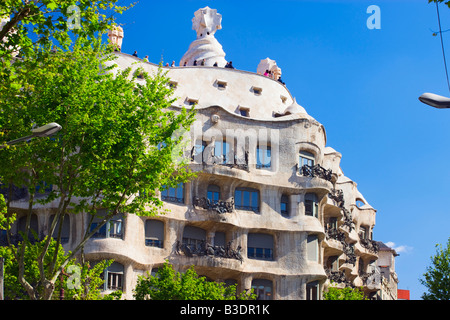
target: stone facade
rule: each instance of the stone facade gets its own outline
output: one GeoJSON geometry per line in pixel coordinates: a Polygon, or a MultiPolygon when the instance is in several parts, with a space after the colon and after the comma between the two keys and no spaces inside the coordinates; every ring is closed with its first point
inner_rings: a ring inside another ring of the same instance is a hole
{"type": "MultiPolygon", "coordinates": [[[[340,167],[341,154],[327,145],[325,128],[300,106],[285,85],[273,78],[256,73],[214,66],[211,59],[204,65],[191,66],[191,61],[199,52],[192,51],[183,59],[180,67],[162,67],[168,74],[177,99],[172,107],[176,109],[196,104],[197,120],[189,133],[190,144],[186,151],[192,169],[199,173],[196,179],[178,188],[160,192],[170,214],[150,218],[127,215],[116,219],[86,245],[84,251],[88,260],[115,259],[114,263],[106,273],[106,289],[122,288],[125,298],[130,299],[138,276],[153,271],[167,260],[182,272],[194,264],[198,273],[212,280],[237,283],[239,291],[254,288],[260,299],[320,299],[323,291],[333,282],[338,286],[362,286],[369,297],[380,289],[377,273],[378,245],[372,239],[376,213],[360,193],[355,182],[346,177],[340,167]]],[[[203,7],[192,21],[197,28],[197,39],[212,38],[219,28],[221,17],[203,7]],[[206,37],[199,28],[212,31],[206,37]],[[213,24],[204,23],[205,14],[213,24]]],[[[70,250],[80,241],[88,222],[87,215],[79,215],[71,218],[64,230],[66,237],[65,249],[70,250]]],[[[121,52],[116,52],[118,68],[142,68],[151,74],[157,73],[158,66],[121,52]]],[[[38,210],[33,227],[44,235],[51,219],[52,203],[38,210]]],[[[26,209],[27,201],[18,198],[14,207],[26,209]]],[[[273,62],[277,76],[282,70],[273,62]]],[[[221,48],[216,47],[211,50],[219,53],[221,48]]],[[[19,221],[15,228],[20,228],[20,213],[19,221]]]]}

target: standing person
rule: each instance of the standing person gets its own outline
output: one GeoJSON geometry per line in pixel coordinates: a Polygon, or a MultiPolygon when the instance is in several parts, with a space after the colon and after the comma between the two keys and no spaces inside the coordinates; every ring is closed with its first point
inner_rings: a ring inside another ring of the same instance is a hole
{"type": "Polygon", "coordinates": [[[194,60],[193,65],[193,66],[197,66],[197,60],[194,60]]]}
{"type": "Polygon", "coordinates": [[[137,51],[134,51],[133,56],[138,57],[137,51]]]}
{"type": "Polygon", "coordinates": [[[149,58],[147,54],[143,60],[145,62],[149,62],[148,58],[149,58]]]}
{"type": "Polygon", "coordinates": [[[172,61],[171,67],[175,67],[175,61],[172,61]]]}

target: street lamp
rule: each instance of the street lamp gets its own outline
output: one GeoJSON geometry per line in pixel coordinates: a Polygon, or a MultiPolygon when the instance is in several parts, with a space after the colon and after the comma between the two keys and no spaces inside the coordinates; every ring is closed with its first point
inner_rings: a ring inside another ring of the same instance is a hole
{"type": "MultiPolygon", "coordinates": [[[[44,126],[34,129],[31,130],[32,134],[28,136],[19,138],[8,142],[7,141],[6,145],[12,145],[38,137],[48,137],[54,134],[62,129],[62,128],[59,124],[55,123],[51,123],[44,126]]],[[[0,149],[4,148],[5,146],[0,145],[0,149]]]]}
{"type": "Polygon", "coordinates": [[[436,108],[441,109],[445,109],[450,108],[450,98],[449,98],[431,93],[424,93],[418,98],[421,102],[436,108]]]}

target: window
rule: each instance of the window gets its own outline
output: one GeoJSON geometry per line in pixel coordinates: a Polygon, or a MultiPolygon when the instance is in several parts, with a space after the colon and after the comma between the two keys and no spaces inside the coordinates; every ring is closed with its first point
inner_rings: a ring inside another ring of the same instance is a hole
{"type": "Polygon", "coordinates": [[[164,224],[162,221],[149,219],[150,220],[146,220],[145,227],[145,245],[148,246],[160,248],[163,248],[164,244],[164,224]]]}
{"type": "Polygon", "coordinates": [[[299,160],[299,168],[303,167],[305,165],[313,167],[315,163],[315,156],[311,153],[304,151],[300,151],[299,160]]]}
{"type": "Polygon", "coordinates": [[[326,225],[326,229],[329,230],[337,230],[338,228],[338,222],[336,217],[331,217],[328,219],[328,223],[326,225]]]}
{"type": "Polygon", "coordinates": [[[272,281],[264,279],[254,279],[252,282],[251,286],[254,292],[257,296],[257,300],[272,300],[273,298],[273,293],[272,295],[273,290],[273,286],[272,281]]]}
{"type": "Polygon", "coordinates": [[[270,168],[271,166],[271,147],[269,146],[258,146],[256,152],[257,161],[256,166],[257,169],[266,168],[270,168]]]}
{"type": "Polygon", "coordinates": [[[191,251],[193,252],[197,251],[206,240],[206,231],[203,229],[197,227],[191,226],[186,226],[183,231],[183,236],[182,243],[187,246],[188,246],[191,251]]]}
{"type": "Polygon", "coordinates": [[[220,199],[220,187],[219,187],[216,185],[209,185],[207,191],[207,199],[211,201],[211,203],[217,203],[220,199]]]}
{"type": "Polygon", "coordinates": [[[359,235],[361,240],[366,240],[367,238],[367,227],[361,226],[360,227],[359,235]]]}
{"type": "Polygon", "coordinates": [[[237,188],[235,191],[235,208],[239,210],[247,210],[252,211],[256,213],[259,213],[259,191],[254,189],[244,188],[237,188]]]}
{"type": "Polygon", "coordinates": [[[190,98],[186,98],[186,99],[185,103],[190,106],[192,106],[198,104],[199,100],[198,99],[190,98]]]}
{"type": "Polygon", "coordinates": [[[217,88],[222,90],[226,89],[227,85],[227,82],[223,80],[216,80],[216,82],[217,88]]]}
{"type": "Polygon", "coordinates": [[[122,290],[123,288],[123,282],[124,268],[122,264],[115,262],[113,262],[105,271],[105,277],[104,290],[122,290]]]}
{"type": "MultiPolygon", "coordinates": [[[[114,216],[95,233],[91,238],[110,238],[123,239],[123,222],[122,215],[121,214],[114,216]]],[[[103,209],[97,210],[97,215],[94,219],[90,227],[90,231],[93,231],[99,224],[103,223],[104,218],[107,214],[107,210],[103,209]]]]}
{"type": "Polygon", "coordinates": [[[234,153],[230,145],[230,143],[223,141],[216,141],[215,144],[214,153],[214,157],[222,157],[223,161],[217,163],[222,164],[229,164],[234,162],[234,153]]]}
{"type": "Polygon", "coordinates": [[[226,245],[226,236],[224,232],[216,232],[214,236],[214,246],[221,246],[225,247],[226,245]]]}
{"type": "Polygon", "coordinates": [[[255,233],[249,233],[248,236],[247,254],[248,258],[252,259],[263,260],[274,260],[273,250],[274,246],[274,241],[273,236],[269,234],[255,233]]]}
{"type": "MultiPolygon", "coordinates": [[[[167,188],[168,189],[162,191],[161,194],[161,200],[168,202],[180,203],[184,203],[184,187],[183,183],[179,183],[176,188],[171,187],[167,188]]],[[[165,187],[166,186],[162,187],[165,188],[165,187]]]]}
{"type": "Polygon", "coordinates": [[[309,283],[308,283],[306,287],[306,300],[319,300],[319,285],[318,281],[314,281],[309,283]]]}
{"type": "Polygon", "coordinates": [[[261,95],[262,91],[262,88],[258,87],[254,87],[254,85],[251,89],[254,93],[256,95],[261,95]]]}
{"type": "Polygon", "coordinates": [[[203,151],[204,151],[207,144],[205,141],[198,141],[193,147],[191,151],[191,160],[195,162],[196,163],[202,163],[203,161],[203,151]]]}
{"type": "MultiPolygon", "coordinates": [[[[69,242],[70,232],[70,216],[66,214],[64,217],[63,224],[61,232],[61,243],[64,244],[69,242]]],[[[56,226],[56,227],[52,236],[53,238],[57,238],[58,236],[60,225],[60,221],[59,221],[56,226]]],[[[54,220],[56,215],[51,215],[49,221],[49,229],[54,220]]]]}
{"type": "Polygon", "coordinates": [[[307,257],[309,261],[313,261],[318,262],[319,254],[318,252],[319,244],[317,235],[308,235],[307,240],[307,257]]]}
{"type": "Polygon", "coordinates": [[[240,106],[239,107],[239,113],[241,116],[248,117],[250,116],[250,109],[246,107],[240,106]]]}
{"type": "MultiPolygon", "coordinates": [[[[33,214],[31,216],[29,233],[28,234],[28,240],[32,242],[37,241],[39,237],[38,228],[38,219],[37,215],[33,214]]],[[[18,229],[19,238],[22,240],[23,238],[22,233],[25,234],[26,225],[27,217],[26,215],[21,217],[18,220],[18,229]],[[20,234],[19,232],[23,232],[20,234]]]]}
{"type": "Polygon", "coordinates": [[[310,216],[317,218],[318,218],[318,199],[316,194],[312,193],[309,193],[305,195],[305,215],[310,216]]]}
{"type": "Polygon", "coordinates": [[[280,205],[281,203],[281,215],[287,217],[289,216],[289,197],[286,195],[282,195],[280,205]]]}
{"type": "Polygon", "coordinates": [[[339,259],[338,261],[339,256],[329,256],[327,262],[327,266],[326,266],[330,271],[334,272],[338,272],[339,270],[339,259]]]}

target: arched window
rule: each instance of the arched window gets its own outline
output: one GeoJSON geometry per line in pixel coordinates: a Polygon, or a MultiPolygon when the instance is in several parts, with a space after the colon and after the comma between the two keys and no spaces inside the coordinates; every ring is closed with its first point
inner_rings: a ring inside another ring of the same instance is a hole
{"type": "Polygon", "coordinates": [[[306,165],[311,167],[315,165],[315,157],[312,153],[304,151],[300,151],[299,158],[299,168],[304,167],[302,166],[306,165]]]}
{"type": "MultiPolygon", "coordinates": [[[[70,217],[67,213],[64,217],[63,224],[61,232],[61,242],[62,244],[67,243],[69,242],[70,232],[70,217]]],[[[60,225],[60,221],[59,220],[52,236],[53,238],[57,238],[58,236],[59,229],[60,225]]],[[[49,221],[49,229],[54,220],[56,215],[51,215],[49,221]]]]}
{"type": "Polygon", "coordinates": [[[260,213],[259,206],[259,191],[255,189],[245,188],[237,188],[235,191],[235,208],[239,210],[247,210],[252,211],[256,213],[260,213]]]}
{"type": "Polygon", "coordinates": [[[148,246],[160,248],[163,248],[164,244],[164,222],[158,220],[148,219],[150,220],[146,220],[145,227],[145,245],[148,246]]]}
{"type": "Polygon", "coordinates": [[[247,254],[248,258],[252,259],[263,260],[274,260],[274,240],[273,236],[269,234],[257,233],[249,233],[248,235],[247,254]]]}
{"type": "Polygon", "coordinates": [[[272,281],[265,279],[254,279],[252,282],[251,286],[253,290],[253,291],[257,296],[257,300],[272,300],[273,298],[273,285],[272,281]]]}
{"type": "Polygon", "coordinates": [[[314,216],[312,217],[318,218],[318,198],[316,194],[312,193],[307,193],[305,196],[305,214],[309,216],[314,216]]]}

